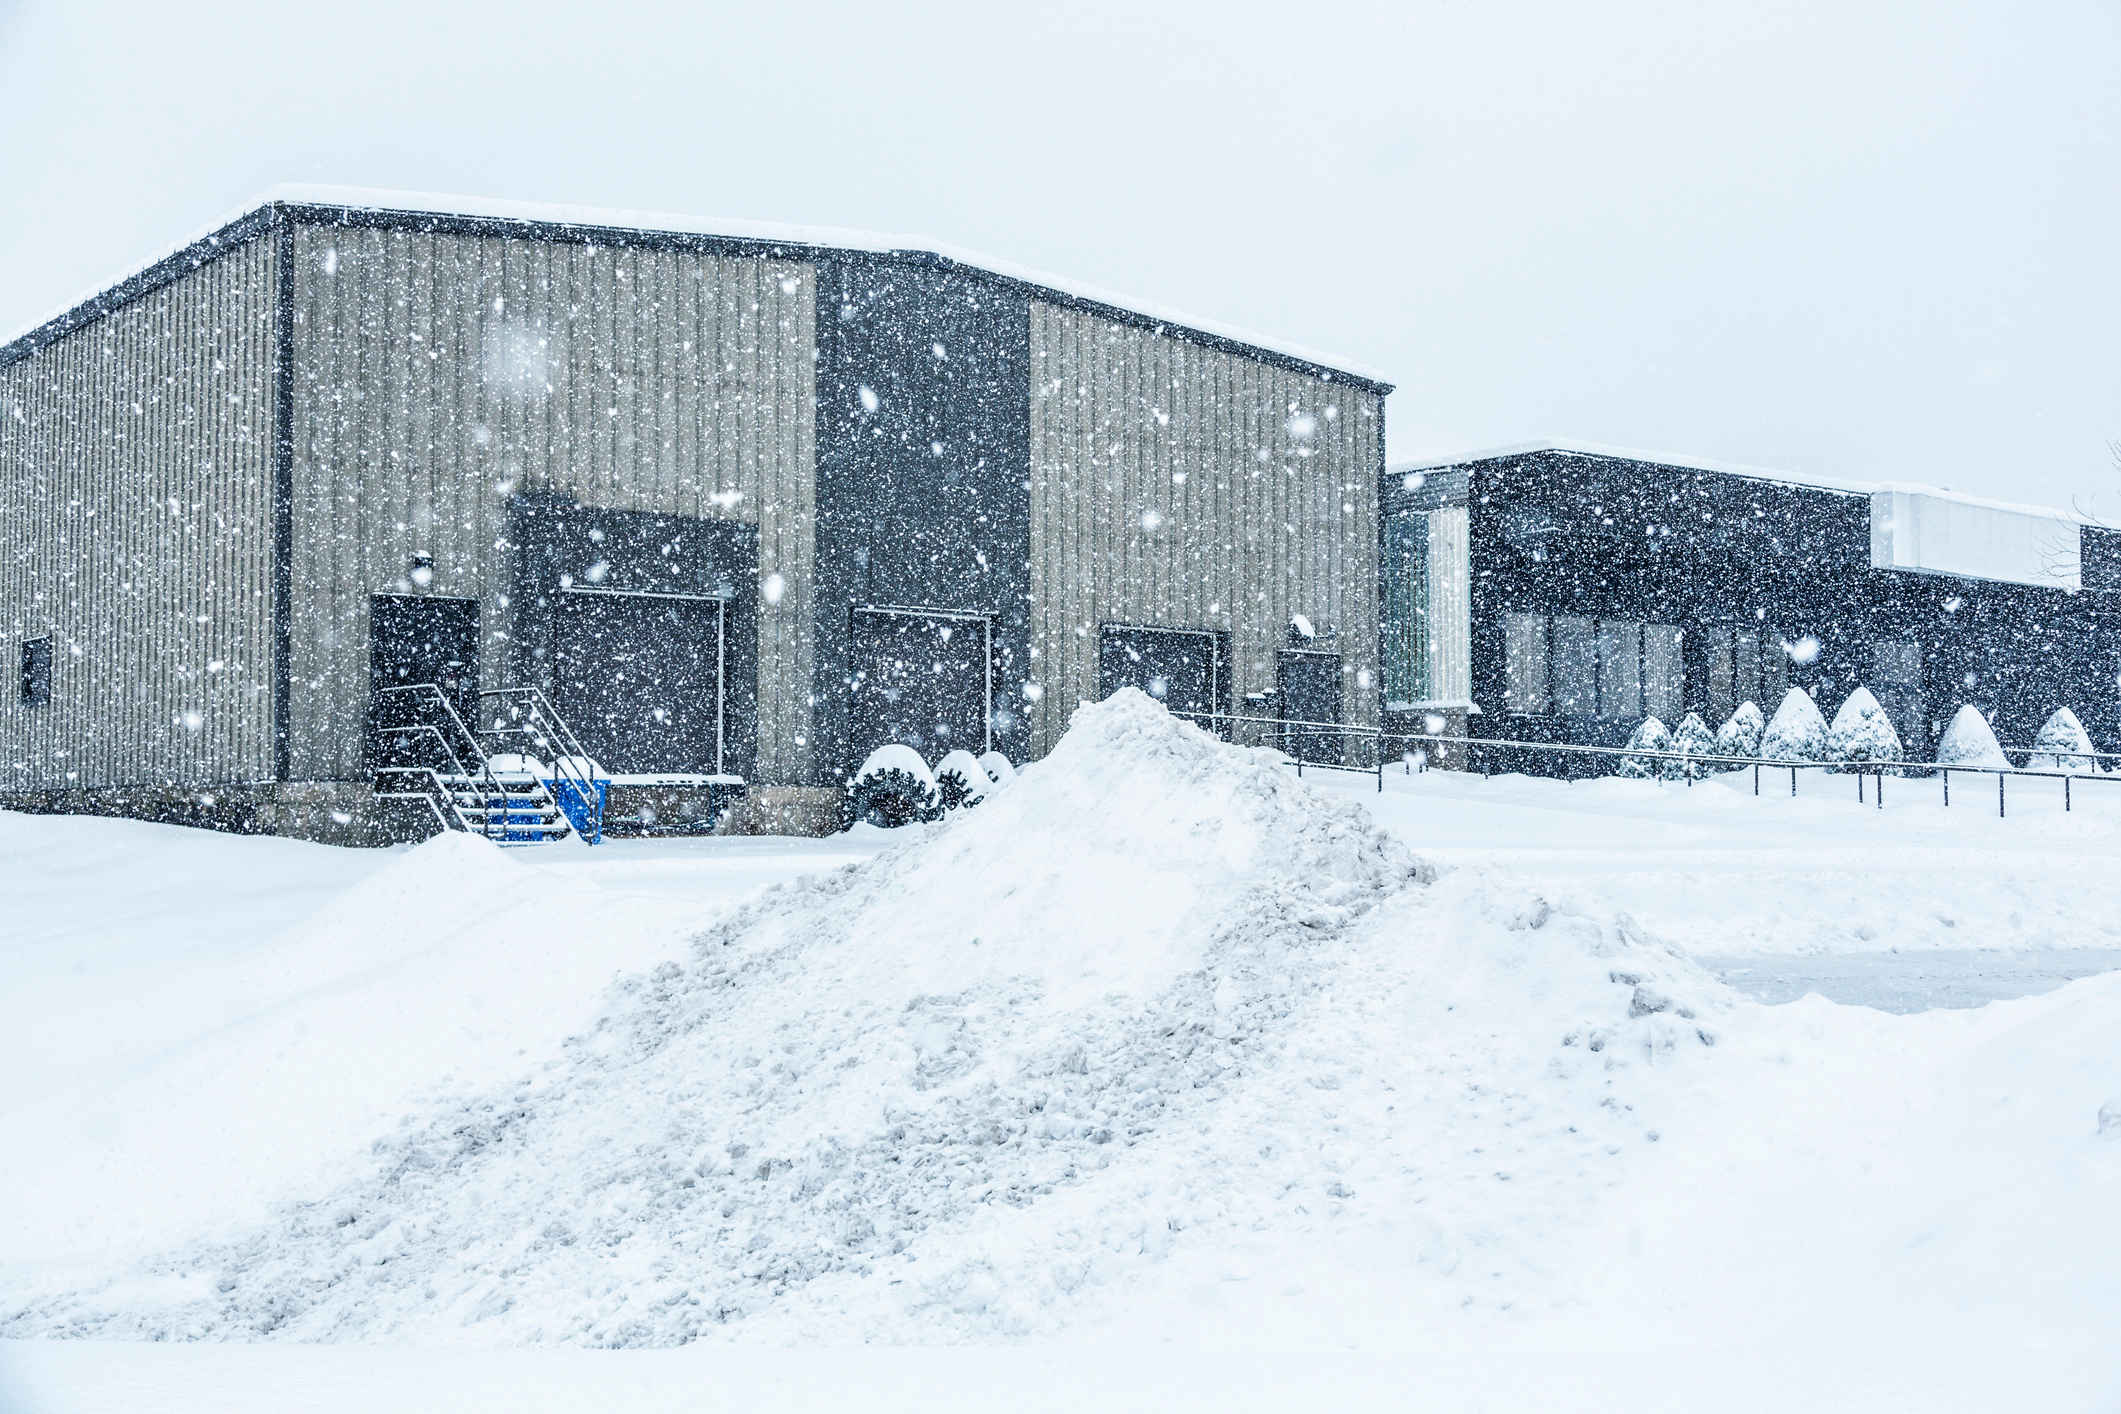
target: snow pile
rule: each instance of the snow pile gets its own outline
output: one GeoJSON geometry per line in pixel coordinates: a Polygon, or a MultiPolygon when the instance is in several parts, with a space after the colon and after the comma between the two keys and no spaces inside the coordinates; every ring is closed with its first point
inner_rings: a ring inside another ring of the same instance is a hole
{"type": "Polygon", "coordinates": [[[1977,707],[1967,703],[1957,710],[1938,745],[1936,760],[1941,765],[2000,770],[2012,770],[2012,765],[2001,748],[1987,718],[1977,707]]]}
{"type": "Polygon", "coordinates": [[[1828,759],[1841,765],[1904,761],[1904,749],[1899,736],[1883,707],[1868,689],[1860,686],[1849,694],[1836,714],[1828,734],[1828,759]]]}
{"type": "Polygon", "coordinates": [[[1827,759],[1827,725],[1812,698],[1800,688],[1790,688],[1768,724],[1760,749],[1761,759],[1769,761],[1819,762],[1827,759]]]}
{"type": "MultiPolygon", "coordinates": [[[[621,985],[599,1023],[526,1080],[415,1116],[375,1145],[372,1164],[327,1196],[237,1240],[196,1245],[115,1287],[6,1302],[0,1332],[357,1339],[409,1326],[442,1331],[473,1325],[505,1338],[629,1345],[681,1342],[774,1307],[813,1282],[870,1276],[989,1210],[1036,1209],[1181,1127],[1193,1131],[1268,1057],[1304,1000],[1318,992],[1361,919],[1434,874],[1355,805],[1321,796],[1264,754],[1222,745],[1130,690],[1080,713],[1057,750],[984,805],[860,864],[771,890],[698,938],[690,957],[621,985]]],[[[1583,952],[1593,1021],[1621,1021],[1627,995],[1583,952]]],[[[1539,928],[1551,910],[1516,907],[1498,928],[1539,928]]]]}

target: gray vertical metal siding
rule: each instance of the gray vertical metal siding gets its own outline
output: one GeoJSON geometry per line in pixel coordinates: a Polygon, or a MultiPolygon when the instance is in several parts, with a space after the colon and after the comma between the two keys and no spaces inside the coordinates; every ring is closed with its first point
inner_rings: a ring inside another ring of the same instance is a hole
{"type": "Polygon", "coordinates": [[[1383,428],[1382,396],[1370,391],[1036,300],[1031,307],[1033,675],[1042,688],[1034,710],[1034,752],[1049,751],[1077,703],[1097,694],[1099,625],[1113,621],[1225,630],[1232,635],[1236,694],[1271,689],[1290,616],[1301,613],[1333,632],[1344,663],[1346,720],[1362,726],[1377,723],[1378,561],[1377,484],[1383,428]],[[1294,426],[1303,415],[1312,419],[1308,436],[1294,426]]]}
{"type": "Polygon", "coordinates": [[[75,330],[0,372],[0,623],[6,624],[5,692],[0,694],[0,790],[215,784],[269,779],[272,772],[271,530],[275,273],[273,241],[259,238],[75,330]],[[55,639],[52,702],[36,709],[21,706],[14,676],[20,641],[48,633],[55,639]]]}
{"type": "Polygon", "coordinates": [[[694,252],[414,231],[302,226],[296,231],[296,408],[292,767],[296,779],[348,779],[359,775],[368,678],[368,597],[400,589],[413,553],[435,556],[434,594],[479,597],[487,640],[481,666],[488,686],[504,686],[507,498],[517,490],[567,493],[584,505],[746,521],[760,526],[760,577],[781,576],[782,595],[759,597],[759,767],[763,781],[808,779],[813,636],[809,621],[814,543],[814,269],[806,263],[694,252]]]}

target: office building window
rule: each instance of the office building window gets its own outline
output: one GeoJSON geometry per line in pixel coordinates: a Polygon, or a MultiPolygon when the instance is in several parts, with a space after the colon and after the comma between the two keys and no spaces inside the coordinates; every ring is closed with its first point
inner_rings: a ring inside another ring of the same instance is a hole
{"type": "Polygon", "coordinates": [[[33,707],[47,705],[51,701],[53,665],[53,641],[50,635],[22,642],[20,649],[19,699],[22,705],[33,707]]]}
{"type": "Polygon", "coordinates": [[[1512,613],[1504,615],[1507,711],[1534,715],[1547,712],[1551,707],[1547,654],[1547,620],[1542,615],[1512,613]]]}
{"type": "Polygon", "coordinates": [[[1556,615],[1551,624],[1553,710],[1564,715],[1587,716],[1597,714],[1597,651],[1596,620],[1585,616],[1556,615]]]}
{"type": "Polygon", "coordinates": [[[1383,661],[1385,695],[1388,702],[1419,702],[1432,697],[1429,667],[1430,653],[1428,516],[1421,512],[1398,512],[1387,518],[1385,526],[1384,560],[1385,626],[1383,661]]]}
{"type": "Polygon", "coordinates": [[[1648,624],[1643,630],[1643,660],[1644,710],[1647,715],[1654,715],[1669,726],[1675,724],[1683,714],[1684,680],[1682,631],[1676,626],[1667,624],[1648,624]]]}
{"type": "Polygon", "coordinates": [[[1626,720],[1640,719],[1642,712],[1641,644],[1642,625],[1633,621],[1601,620],[1599,626],[1599,689],[1598,716],[1626,720]]]}

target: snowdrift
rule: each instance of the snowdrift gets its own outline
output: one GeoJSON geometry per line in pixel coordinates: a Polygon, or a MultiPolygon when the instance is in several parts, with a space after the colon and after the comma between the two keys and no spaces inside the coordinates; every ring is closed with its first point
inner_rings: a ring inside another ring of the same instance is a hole
{"type": "MultiPolygon", "coordinates": [[[[1398,1238],[1414,1231],[1448,1287],[1454,1237],[1404,1208],[1448,1192],[1467,1150],[1484,1234],[1480,1266],[1531,1269],[1589,1192],[1582,1175],[1638,1142],[1642,1121],[1614,1096],[1616,1073],[1713,1045],[1722,989],[1625,921],[1590,919],[1476,870],[1438,878],[1357,806],[1314,791],[1264,753],[1222,745],[1131,690],[1078,714],[1057,750],[988,802],[862,863],[770,890],[696,938],[688,957],[619,984],[599,1021],[523,1080],[409,1115],[342,1184],[253,1231],[180,1249],[109,1281],[0,1294],[0,1334],[361,1341],[385,1336],[659,1346],[719,1335],[937,1340],[1057,1330],[1092,1289],[1130,1278],[1194,1229],[1250,1234],[1357,1210],[1398,1238]],[[1536,1215],[1515,1227],[1495,1216],[1496,1193],[1536,1215]],[[1516,1182],[1500,1190],[1488,1173],[1508,1154],[1516,1182]]],[[[1453,1286],[1439,1310],[1472,1300],[1453,1286]]]]}

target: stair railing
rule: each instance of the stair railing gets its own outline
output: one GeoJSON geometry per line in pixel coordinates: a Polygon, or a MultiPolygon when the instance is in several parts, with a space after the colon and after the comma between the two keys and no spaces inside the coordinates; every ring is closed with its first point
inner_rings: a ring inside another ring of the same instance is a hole
{"type": "Polygon", "coordinates": [[[428,767],[388,766],[377,768],[374,777],[374,795],[377,800],[419,801],[427,807],[441,831],[470,832],[470,826],[437,772],[428,767]],[[384,787],[406,785],[411,789],[388,789],[384,787]]]}
{"type": "Polygon", "coordinates": [[[479,695],[482,720],[488,716],[484,705],[491,699],[506,716],[506,726],[498,717],[492,727],[482,729],[481,735],[499,744],[506,738],[519,737],[541,749],[535,753],[521,753],[549,760],[556,796],[562,788],[572,793],[580,813],[568,812],[585,844],[594,845],[601,841],[603,800],[587,767],[588,757],[577,736],[538,686],[484,690],[479,695]]]}
{"type": "MultiPolygon", "coordinates": [[[[467,727],[447,697],[435,683],[418,683],[374,690],[372,697],[403,701],[419,711],[433,714],[433,720],[371,727],[377,738],[397,736],[409,739],[430,739],[443,751],[458,777],[483,788],[485,803],[478,833],[491,840],[496,832],[493,804],[498,799],[502,808],[501,834],[508,832],[508,795],[493,773],[477,735],[467,727]],[[477,770],[469,768],[459,747],[466,748],[477,770]]],[[[446,793],[451,811],[461,820],[453,790],[446,793]]]]}

